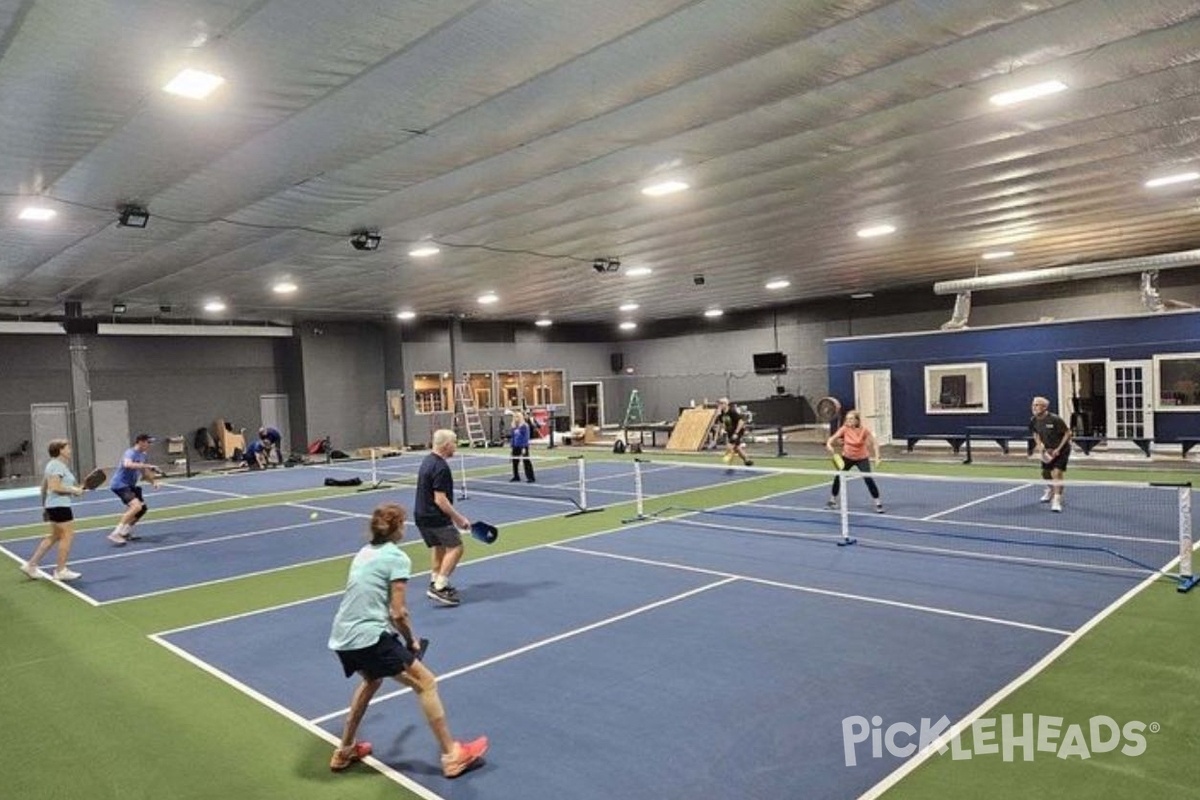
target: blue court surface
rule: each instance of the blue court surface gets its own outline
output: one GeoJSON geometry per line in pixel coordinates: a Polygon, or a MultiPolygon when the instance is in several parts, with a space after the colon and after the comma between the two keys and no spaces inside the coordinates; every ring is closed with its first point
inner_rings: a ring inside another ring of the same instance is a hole
{"type": "MultiPolygon", "coordinates": [[[[463,739],[486,733],[493,743],[485,765],[452,783],[439,776],[436,747],[414,699],[398,683],[369,710],[359,736],[375,744],[373,766],[430,798],[488,797],[641,798],[855,798],[887,776],[903,760],[859,745],[854,766],[847,766],[842,720],[857,715],[920,726],[923,719],[957,721],[1060,645],[1070,633],[1141,581],[1139,576],[876,547],[837,547],[830,536],[780,536],[688,519],[643,521],[613,531],[467,563],[455,575],[464,603],[449,610],[413,602],[416,632],[433,640],[426,662],[437,673],[454,734],[463,739]]],[[[327,738],[339,733],[354,681],[344,679],[335,657],[324,646],[338,597],[332,596],[162,634],[155,639],[327,738]]],[[[768,506],[796,507],[814,498],[811,490],[770,499],[768,506]]]]}
{"type": "MultiPolygon", "coordinates": [[[[116,514],[124,508],[107,489],[76,503],[77,531],[70,564],[84,576],[71,584],[71,590],[89,602],[102,603],[137,598],[347,556],[361,546],[368,516],[376,505],[389,501],[412,507],[413,485],[384,483],[380,489],[288,503],[287,493],[322,487],[325,477],[394,478],[398,476],[413,477],[422,457],[414,455],[388,459],[389,473],[371,472],[371,463],[363,461],[166,481],[157,490],[146,486],[144,494],[151,511],[136,527],[141,540],[117,548],[105,538],[113,525],[89,525],[89,518],[116,514]],[[273,505],[247,509],[196,512],[176,519],[156,519],[155,509],[264,495],[278,495],[273,505]]],[[[561,515],[577,509],[573,499],[579,497],[578,463],[567,459],[545,463],[536,484],[507,482],[508,459],[471,455],[454,460],[457,467],[466,469],[468,493],[455,501],[464,514],[499,525],[561,515]],[[500,469],[500,480],[491,474],[500,469]]],[[[634,498],[633,468],[627,463],[593,463],[587,484],[606,487],[595,494],[626,502],[634,498]]],[[[662,492],[689,488],[726,477],[723,472],[663,468],[670,481],[656,476],[653,489],[662,492]]],[[[41,512],[37,497],[8,498],[0,506],[0,519],[4,526],[40,522],[41,512]]],[[[25,561],[44,534],[6,541],[0,550],[25,561]]],[[[414,530],[409,530],[407,546],[424,548],[414,530]]]]}

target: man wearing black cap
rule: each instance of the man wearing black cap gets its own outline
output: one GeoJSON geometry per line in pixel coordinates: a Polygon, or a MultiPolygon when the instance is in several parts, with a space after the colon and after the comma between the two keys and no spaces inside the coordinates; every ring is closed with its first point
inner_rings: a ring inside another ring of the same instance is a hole
{"type": "Polygon", "coordinates": [[[127,542],[139,539],[133,532],[134,525],[142,518],[148,509],[142,495],[142,489],[137,484],[140,478],[144,477],[150,482],[151,486],[157,488],[157,468],[146,462],[146,454],[153,440],[151,436],[143,433],[136,437],[133,447],[126,450],[117,466],[110,483],[110,488],[121,500],[127,509],[117,525],[107,538],[116,546],[124,546],[127,542]]]}

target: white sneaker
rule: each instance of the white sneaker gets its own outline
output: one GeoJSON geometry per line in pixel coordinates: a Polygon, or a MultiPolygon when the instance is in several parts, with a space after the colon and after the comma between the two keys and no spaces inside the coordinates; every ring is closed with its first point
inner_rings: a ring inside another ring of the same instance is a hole
{"type": "Polygon", "coordinates": [[[115,531],[112,531],[106,538],[116,546],[123,546],[127,543],[126,539],[115,531]]]}
{"type": "Polygon", "coordinates": [[[22,565],[21,570],[30,578],[35,580],[40,578],[41,574],[38,567],[27,563],[27,564],[22,565]]]}
{"type": "Polygon", "coordinates": [[[1053,493],[1051,489],[1047,489],[1041,497],[1039,502],[1044,503],[1050,502],[1053,498],[1053,493]]]}
{"type": "Polygon", "coordinates": [[[1052,501],[1051,506],[1051,510],[1054,512],[1061,512],[1063,509],[1061,500],[1056,496],[1052,501]]]}
{"type": "Polygon", "coordinates": [[[81,574],[68,568],[64,568],[60,570],[56,569],[53,574],[55,580],[66,582],[67,581],[72,581],[80,578],[81,574]]]}

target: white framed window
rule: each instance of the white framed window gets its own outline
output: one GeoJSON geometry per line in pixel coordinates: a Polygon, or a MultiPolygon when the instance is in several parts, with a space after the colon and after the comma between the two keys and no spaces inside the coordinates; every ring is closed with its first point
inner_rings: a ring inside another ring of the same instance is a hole
{"type": "Polygon", "coordinates": [[[1158,390],[1155,395],[1154,410],[1164,412],[1200,412],[1200,353],[1156,354],[1153,361],[1158,390]]]}
{"type": "Polygon", "coordinates": [[[926,414],[985,414],[989,413],[988,372],[986,362],[928,365],[924,367],[926,414]]]}

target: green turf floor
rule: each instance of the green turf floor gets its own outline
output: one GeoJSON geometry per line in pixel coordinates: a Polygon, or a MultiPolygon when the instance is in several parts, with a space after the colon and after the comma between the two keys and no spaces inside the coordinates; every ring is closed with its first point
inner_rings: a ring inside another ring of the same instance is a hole
{"type": "MultiPolygon", "coordinates": [[[[347,559],[339,559],[239,580],[92,608],[48,581],[30,581],[6,558],[0,592],[0,798],[118,800],[181,798],[395,799],[412,796],[396,784],[363,766],[335,776],[328,771],[329,744],[152,642],[148,633],[338,591],[344,582],[347,559]]],[[[888,798],[997,800],[1013,798],[1200,798],[1200,592],[1183,596],[1161,580],[1128,602],[987,715],[1030,713],[1065,717],[1064,726],[1100,715],[1161,725],[1139,757],[1108,753],[1064,760],[1040,751],[1032,763],[982,756],[960,761],[935,756],[884,796],[888,798]]],[[[616,526],[633,511],[628,505],[593,514],[508,527],[498,546],[505,550],[534,546],[616,526]]],[[[718,505],[781,490],[789,483],[777,477],[688,493],[672,501],[679,505],[718,505]]],[[[894,463],[885,470],[1030,478],[1030,468],[894,463]]],[[[169,511],[174,514],[326,496],[319,491],[204,504],[169,511]]],[[[397,726],[413,728],[414,740],[434,746],[414,705],[411,719],[397,719],[397,726]]],[[[1072,477],[1114,480],[1118,474],[1072,470],[1072,477]]],[[[815,461],[771,459],[771,464],[824,468],[815,461]]],[[[31,535],[33,528],[0,530],[0,540],[31,535]]],[[[1128,479],[1152,480],[1148,472],[1130,471],[1128,479]]],[[[453,715],[453,689],[444,698],[453,715]]],[[[523,800],[540,798],[534,785],[523,800]]],[[[1153,477],[1178,481],[1178,472],[1153,477]]],[[[799,785],[793,800],[807,797],[799,785]]],[[[716,786],[712,798],[725,798],[716,786]]]]}

